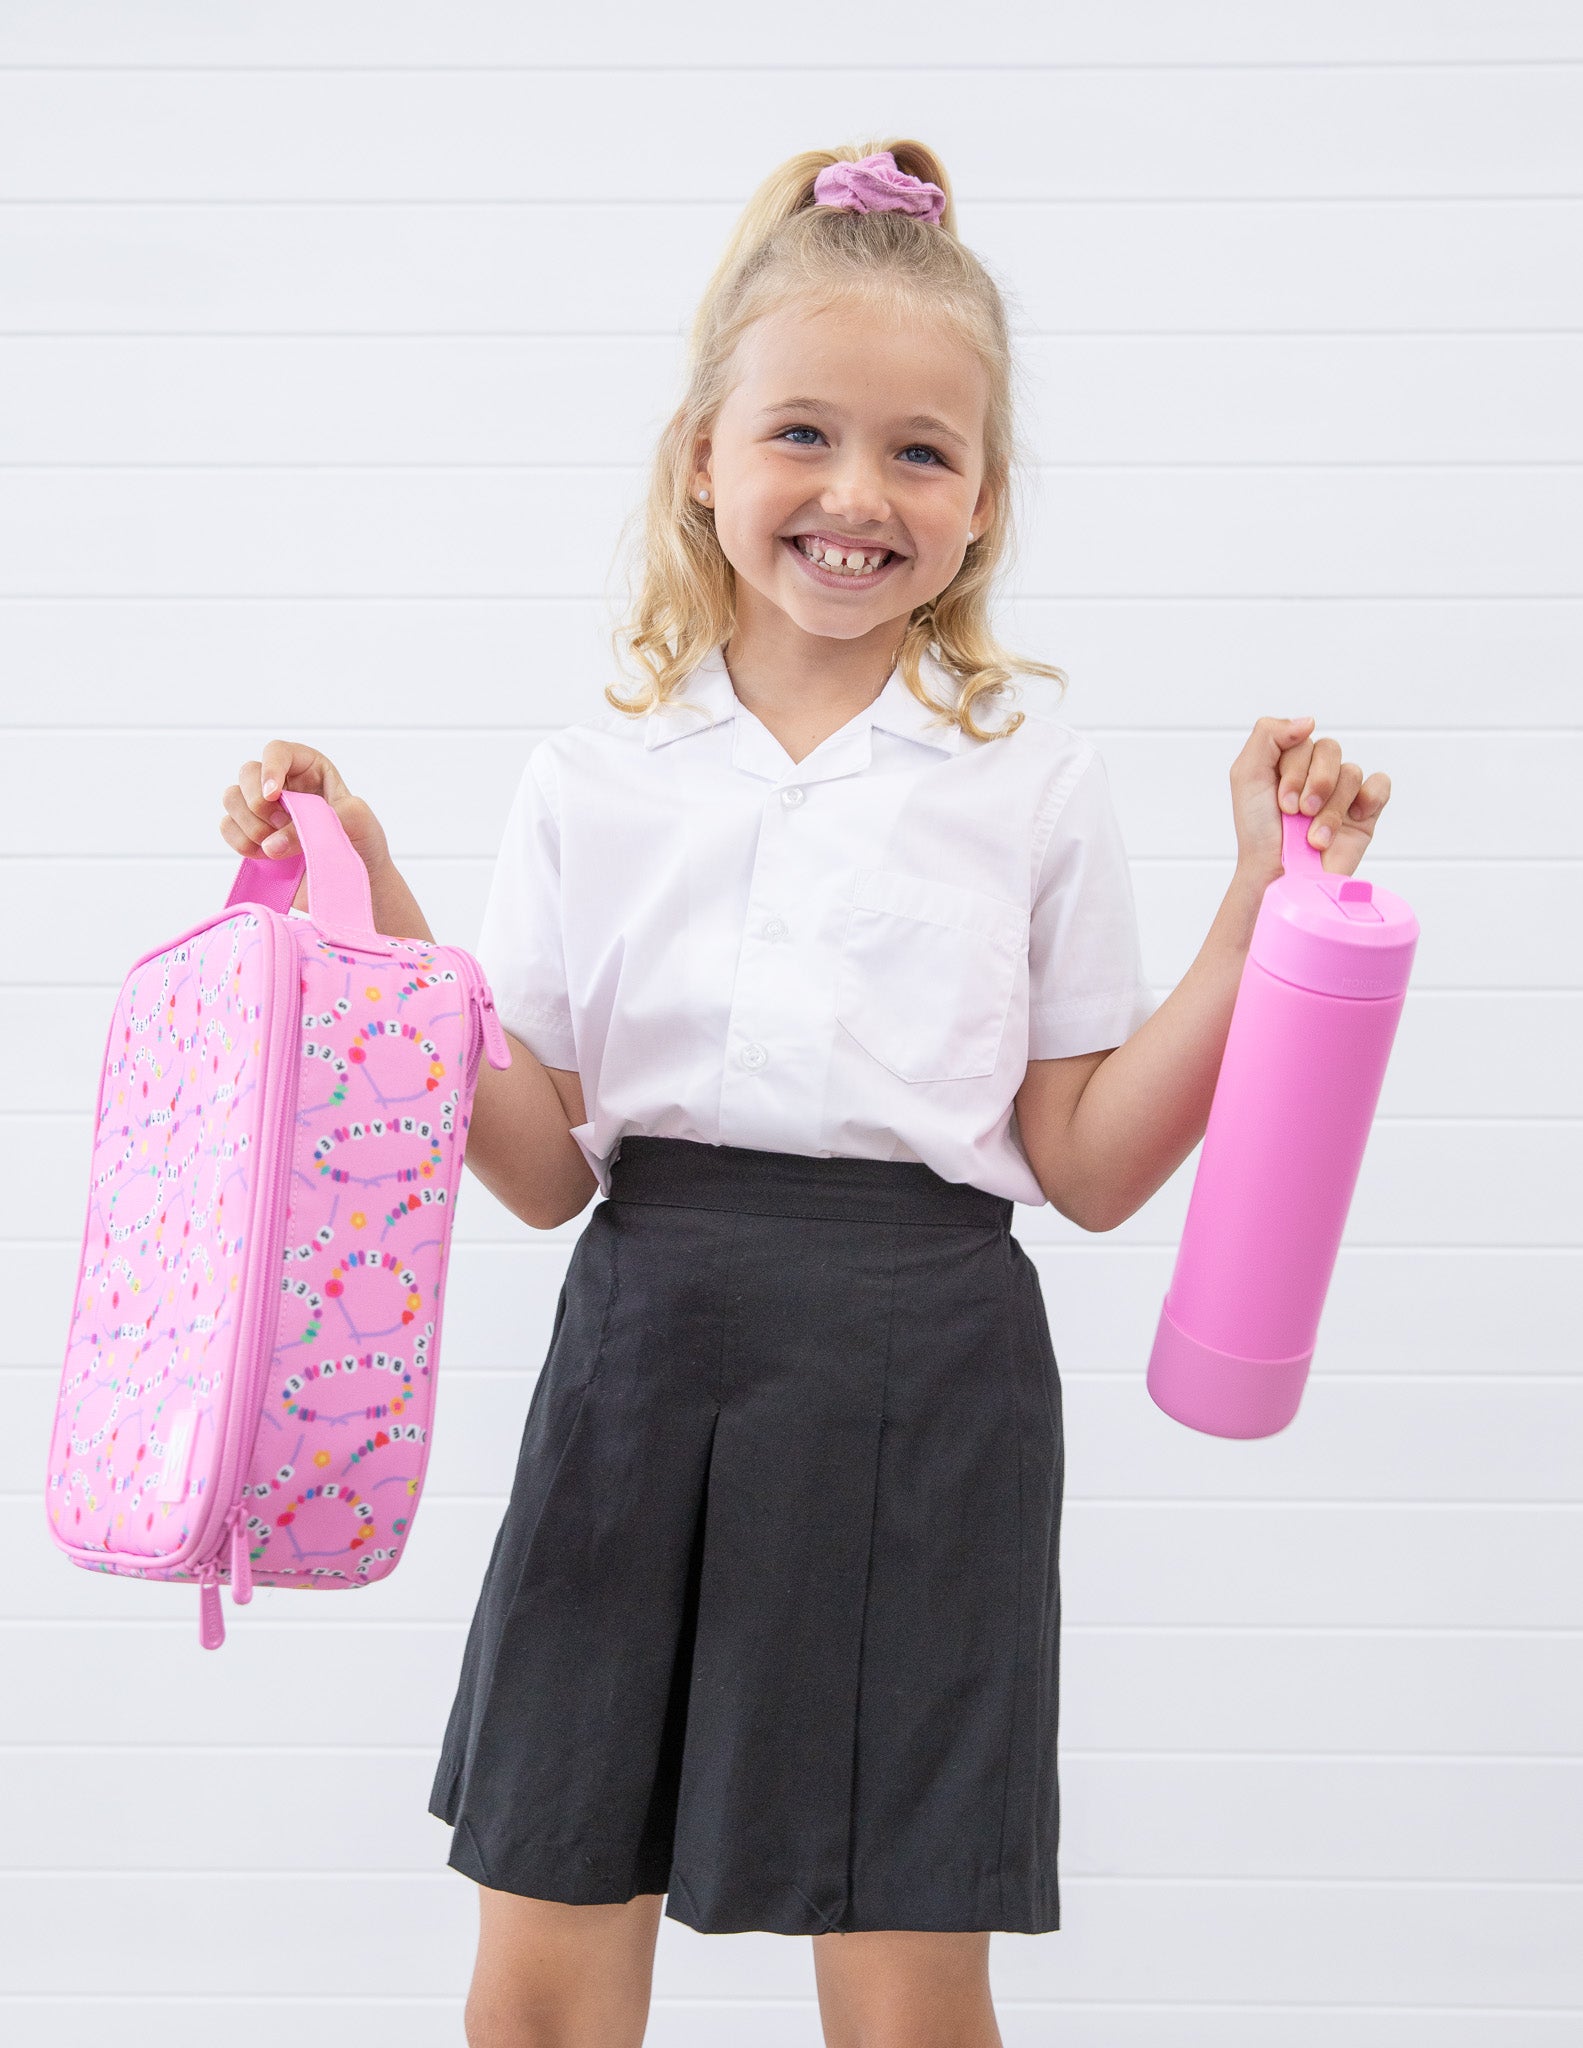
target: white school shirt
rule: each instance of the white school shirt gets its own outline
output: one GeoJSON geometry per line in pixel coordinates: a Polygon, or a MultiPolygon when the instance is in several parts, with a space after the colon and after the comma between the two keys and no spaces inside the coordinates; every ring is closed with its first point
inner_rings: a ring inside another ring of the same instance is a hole
{"type": "MultiPolygon", "coordinates": [[[[506,823],[476,949],[503,1024],[546,1065],[580,1073],[587,1119],[571,1129],[605,1195],[622,1136],[637,1133],[808,1155],[923,1161],[939,1174],[1033,1206],[1046,1201],[1016,1132],[1014,1097],[1029,1061],[1119,1046],[1158,1006],[1143,972],[1130,875],[1100,753],[1065,724],[1030,712],[1010,739],[985,741],[936,726],[895,669],[876,700],[797,763],[736,695],[719,647],[686,678],[677,701],[638,717],[612,710],[541,739],[528,758],[506,823]]],[[[926,656],[921,679],[937,703],[955,702],[955,678],[926,656]]]]}

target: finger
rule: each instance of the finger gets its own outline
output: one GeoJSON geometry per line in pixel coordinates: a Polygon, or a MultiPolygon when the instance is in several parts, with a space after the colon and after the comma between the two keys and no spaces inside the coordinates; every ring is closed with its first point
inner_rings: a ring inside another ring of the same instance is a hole
{"type": "Polygon", "coordinates": [[[278,771],[290,785],[292,776],[297,777],[297,786],[308,787],[315,778],[312,763],[319,758],[312,749],[296,747],[289,743],[272,742],[265,750],[266,759],[273,750],[284,750],[285,759],[279,769],[266,768],[265,761],[246,763],[240,773],[239,786],[257,823],[258,852],[269,857],[288,857],[298,851],[300,845],[289,813],[283,804],[263,794],[263,782],[278,771]],[[294,765],[295,756],[305,756],[310,765],[305,768],[294,765]]]}
{"type": "MultiPolygon", "coordinates": [[[[222,825],[222,836],[238,851],[253,857],[264,854],[272,857],[296,850],[296,841],[290,830],[290,822],[283,810],[279,815],[287,829],[284,836],[269,813],[275,808],[262,800],[263,816],[249,803],[240,784],[226,789],[222,800],[228,817],[222,825]],[[228,832],[225,828],[228,823],[233,829],[228,832]]],[[[257,764],[246,764],[254,769],[256,778],[257,764]]]]}
{"type": "Polygon", "coordinates": [[[289,784],[290,778],[297,765],[294,758],[296,750],[292,743],[272,740],[263,747],[259,769],[260,784],[259,797],[266,800],[276,795],[289,784]]]}
{"type": "Polygon", "coordinates": [[[225,843],[237,853],[245,857],[256,857],[258,852],[257,846],[230,815],[222,819],[219,830],[225,843]]]}
{"type": "Polygon", "coordinates": [[[269,739],[258,765],[258,793],[265,799],[279,795],[284,788],[304,788],[316,795],[325,795],[319,786],[325,779],[319,764],[324,758],[317,748],[306,748],[291,739],[269,739]]]}
{"type": "Polygon", "coordinates": [[[1266,769],[1279,755],[1281,748],[1293,745],[1306,736],[1306,729],[1314,723],[1311,717],[1289,718],[1263,716],[1256,721],[1238,757],[1238,763],[1252,769],[1266,769]]]}
{"type": "Polygon", "coordinates": [[[1313,742],[1305,739],[1282,752],[1277,763],[1277,795],[1280,808],[1288,812],[1297,810],[1300,793],[1306,781],[1313,752],[1313,742]]]}
{"type": "Polygon", "coordinates": [[[287,826],[290,822],[289,814],[279,801],[265,797],[262,793],[263,764],[258,761],[243,763],[238,775],[238,786],[245,803],[265,830],[287,826]]]}
{"type": "Polygon", "coordinates": [[[1335,834],[1347,820],[1346,812],[1362,783],[1362,770],[1356,763],[1341,763],[1326,806],[1310,820],[1307,834],[1308,842],[1322,850],[1330,844],[1335,834]]]}
{"type": "Polygon", "coordinates": [[[1376,818],[1390,797],[1391,787],[1389,776],[1379,770],[1365,780],[1348,808],[1349,821],[1361,823],[1376,818]]]}
{"type": "Polygon", "coordinates": [[[1337,740],[1329,736],[1316,739],[1308,766],[1298,807],[1311,816],[1319,813],[1334,791],[1341,766],[1341,747],[1337,740]]]}
{"type": "Polygon", "coordinates": [[[282,789],[303,790],[327,796],[332,793],[325,787],[327,779],[340,783],[331,764],[318,750],[304,744],[277,740],[267,743],[262,752],[260,766],[260,794],[266,799],[279,793],[282,789]]]}
{"type": "MultiPolygon", "coordinates": [[[[237,783],[225,790],[222,801],[229,821],[244,844],[237,849],[252,853],[275,828],[268,816],[259,814],[248,801],[243,788],[237,783]]],[[[228,843],[238,843],[227,834],[228,843]]],[[[266,814],[270,808],[266,803],[263,807],[266,814]]],[[[256,777],[256,764],[249,764],[254,768],[256,777]]]]}

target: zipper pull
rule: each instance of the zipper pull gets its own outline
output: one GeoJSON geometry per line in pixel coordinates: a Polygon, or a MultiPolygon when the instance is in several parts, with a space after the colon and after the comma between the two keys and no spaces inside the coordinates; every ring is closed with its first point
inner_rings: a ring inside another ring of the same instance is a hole
{"type": "Polygon", "coordinates": [[[218,1584],[218,1564],[212,1560],[202,1567],[199,1578],[200,1602],[200,1645],[207,1649],[218,1649],[225,1642],[225,1630],[218,1584]]]}
{"type": "Polygon", "coordinates": [[[233,1606],[248,1604],[252,1597],[252,1583],[249,1539],[245,1526],[245,1507],[239,1502],[231,1512],[230,1567],[233,1606]]]}
{"type": "Polygon", "coordinates": [[[508,1041],[496,1013],[492,992],[487,985],[478,990],[477,999],[483,1024],[484,1040],[491,1066],[501,1070],[509,1068],[512,1062],[508,1041]]]}

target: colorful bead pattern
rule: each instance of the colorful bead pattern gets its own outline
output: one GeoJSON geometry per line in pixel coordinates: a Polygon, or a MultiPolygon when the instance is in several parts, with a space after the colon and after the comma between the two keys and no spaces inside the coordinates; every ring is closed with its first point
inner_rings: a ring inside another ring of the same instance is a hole
{"type": "MultiPolygon", "coordinates": [[[[284,1230],[280,1318],[242,1504],[255,1582],[319,1588],[367,1585],[394,1569],[415,1514],[429,1449],[444,1277],[465,1146],[474,1019],[459,949],[393,939],[388,963],[341,951],[305,919],[281,920],[297,953],[300,1074],[284,1230]]],[[[73,1557],[86,1567],[141,1578],[195,1580],[198,1568],[160,1563],[186,1539],[206,1490],[219,1480],[218,1432],[247,1334],[236,1325],[248,1230],[265,1220],[251,1183],[276,1153],[259,1124],[261,1067],[271,986],[260,913],[241,909],[137,966],[122,989],[111,1026],[93,1143],[87,1231],[48,1461],[47,1510],[56,1537],[104,1559],[73,1557]]]]}

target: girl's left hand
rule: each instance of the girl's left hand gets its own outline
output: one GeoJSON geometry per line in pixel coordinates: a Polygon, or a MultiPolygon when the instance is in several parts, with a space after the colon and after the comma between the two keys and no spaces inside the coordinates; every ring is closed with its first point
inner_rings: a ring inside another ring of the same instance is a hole
{"type": "Polygon", "coordinates": [[[1340,743],[1331,737],[1311,737],[1312,718],[1289,719],[1259,718],[1230,772],[1238,846],[1237,868],[1262,886],[1282,874],[1282,813],[1301,813],[1309,818],[1308,842],[1321,852],[1324,871],[1341,874],[1355,872],[1372,837],[1375,824],[1391,793],[1390,776],[1379,770],[1365,778],[1360,766],[1342,759],[1340,743]],[[1328,844],[1320,844],[1320,835],[1328,830],[1328,844]]]}

